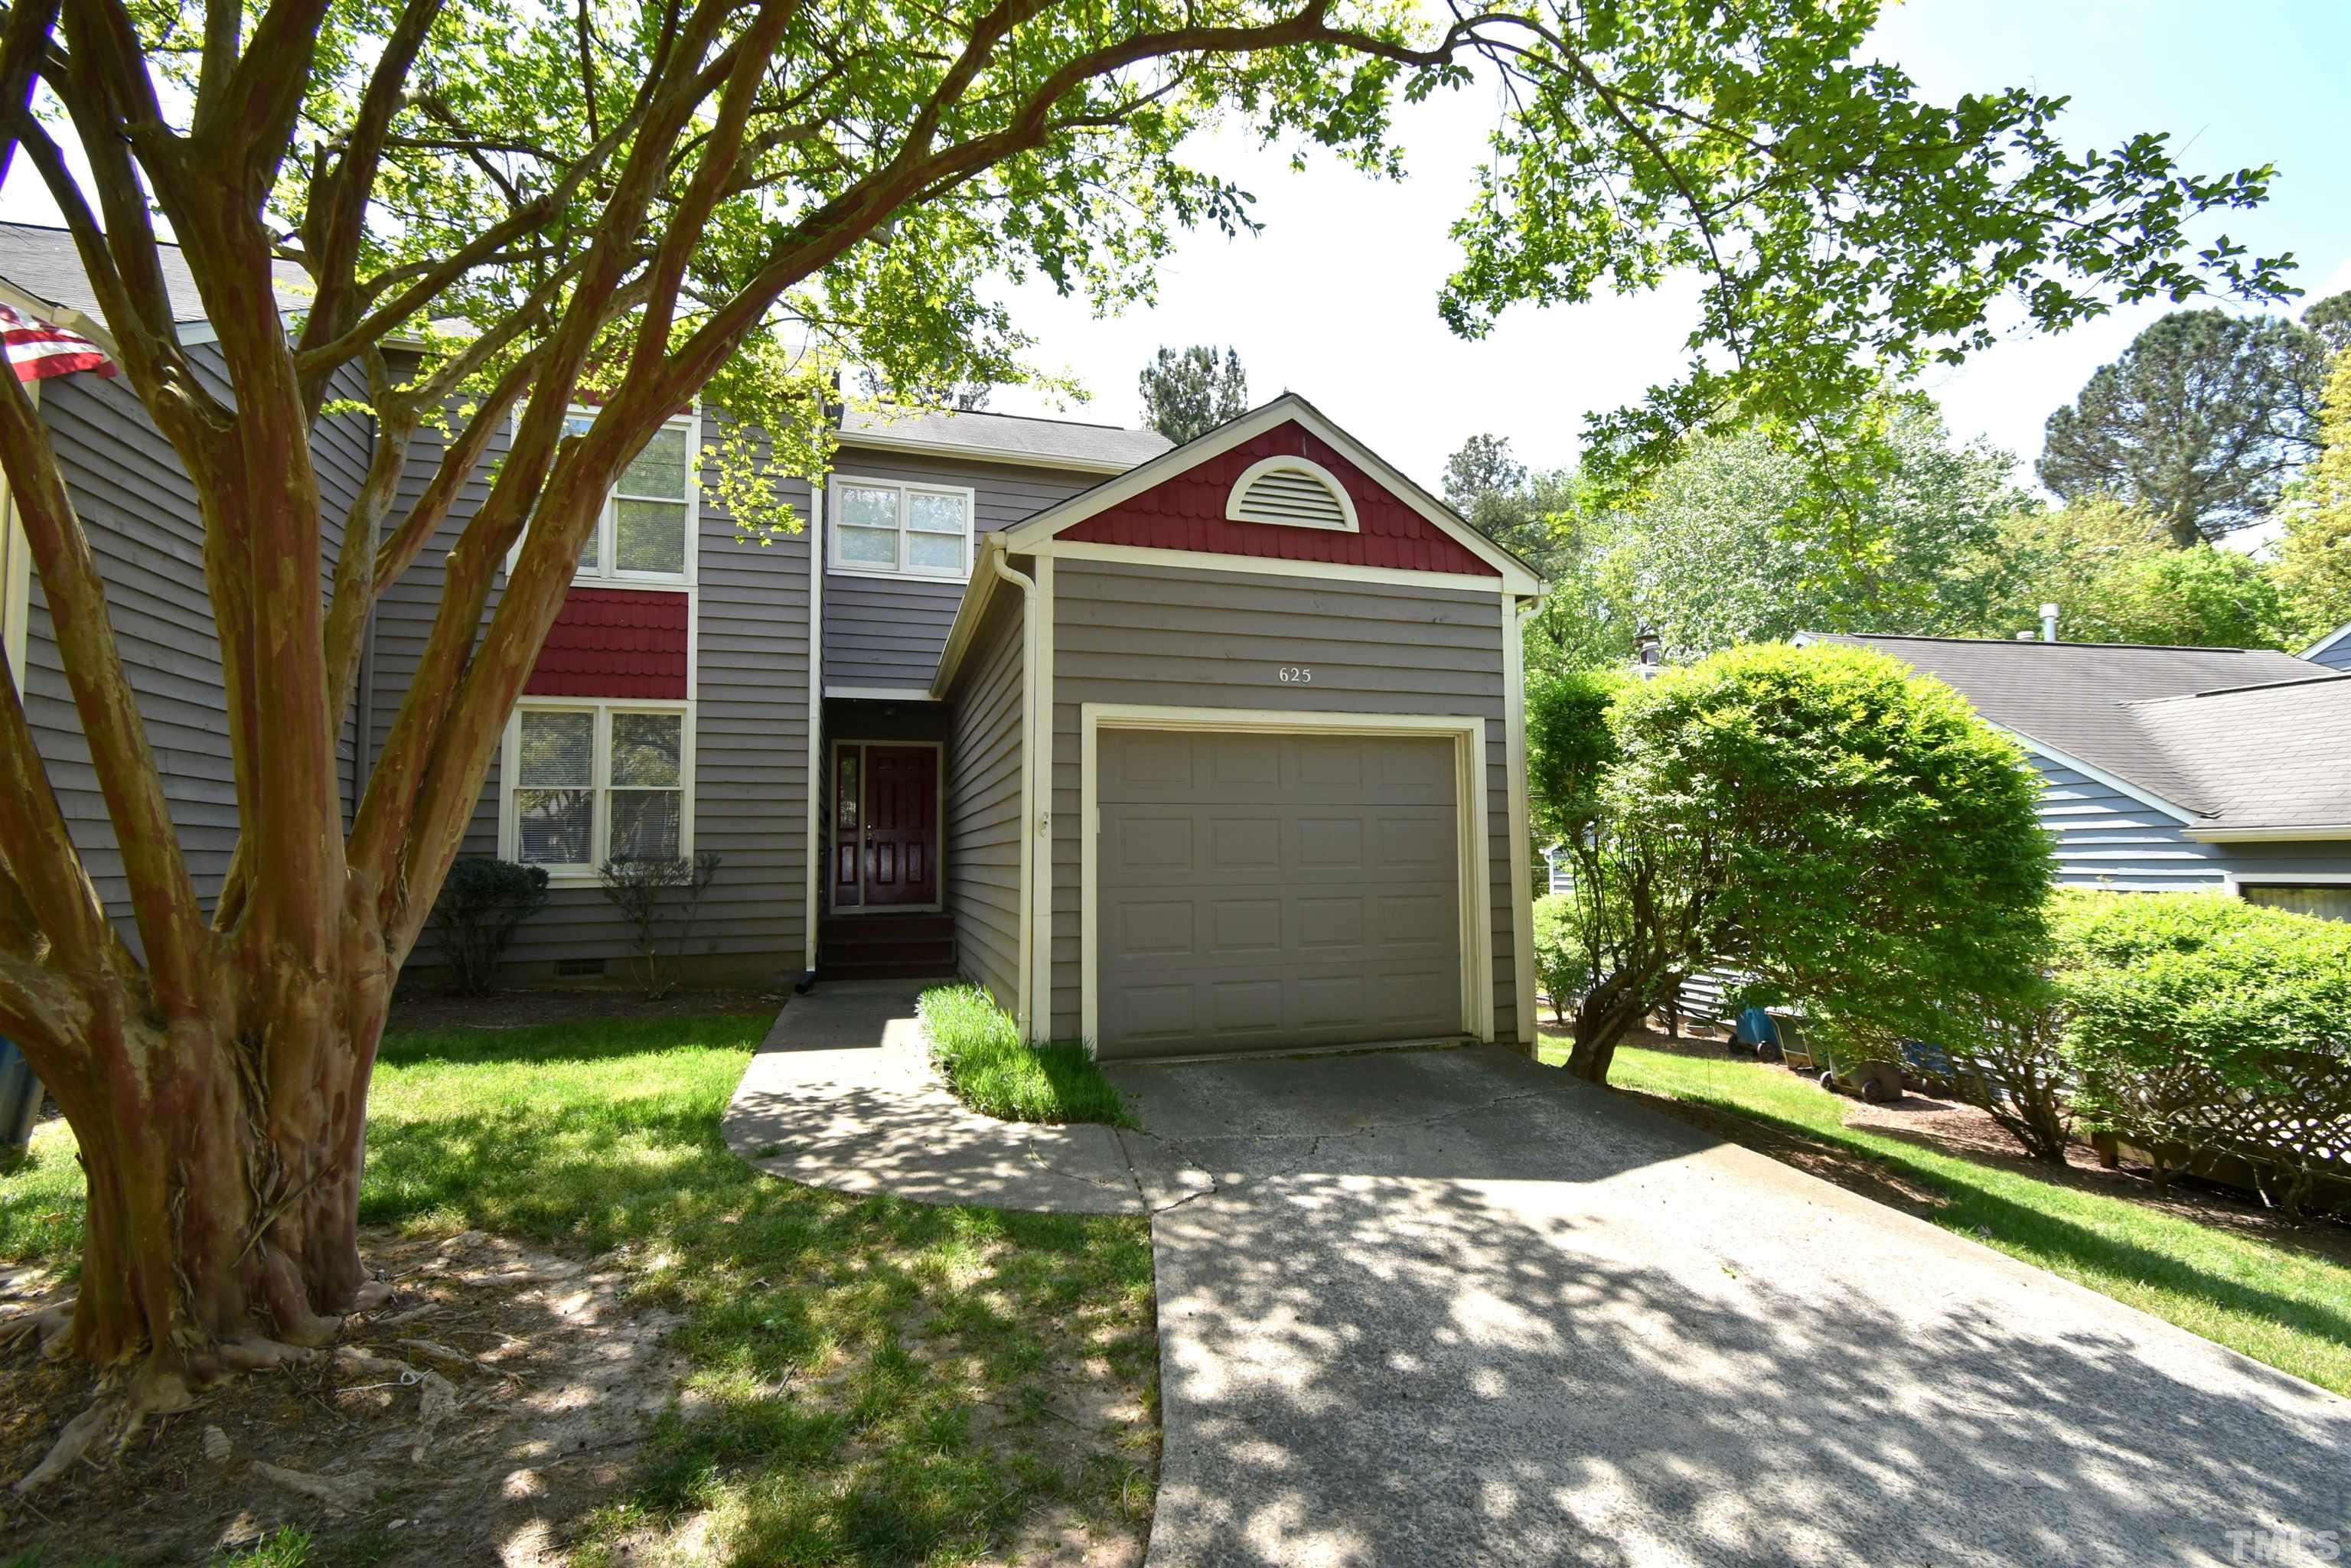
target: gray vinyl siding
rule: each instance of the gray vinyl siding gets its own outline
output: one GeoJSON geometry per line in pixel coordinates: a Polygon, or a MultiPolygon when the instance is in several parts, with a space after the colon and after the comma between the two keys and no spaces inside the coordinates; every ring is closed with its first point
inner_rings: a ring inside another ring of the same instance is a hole
{"type": "MultiPolygon", "coordinates": [[[[77,373],[40,382],[38,407],[70,497],[102,576],[112,626],[196,891],[208,904],[216,895],[237,837],[237,812],[219,644],[204,583],[202,516],[193,483],[125,381],[77,373]]],[[[35,573],[27,593],[25,670],[17,672],[30,728],[64,814],[108,911],[137,947],[121,862],[66,676],[42,587],[35,573]]],[[[330,588],[343,519],[366,464],[371,433],[367,415],[346,413],[320,422],[312,444],[322,493],[321,603],[330,588]]],[[[216,394],[227,393],[215,345],[188,350],[201,378],[216,394]]],[[[347,721],[337,741],[348,796],[353,728],[347,721]]],[[[340,375],[330,396],[360,395],[363,380],[340,375]]]]}
{"type": "Polygon", "coordinates": [[[2311,656],[2312,662],[2328,668],[2351,674],[2351,635],[2343,635],[2320,653],[2311,656]]]}
{"type": "MultiPolygon", "coordinates": [[[[694,849],[719,855],[721,865],[695,915],[686,955],[693,959],[732,958],[780,977],[805,967],[810,529],[768,543],[737,540],[735,519],[717,489],[714,415],[705,413],[694,615],[697,662],[694,702],[694,849]]],[[[505,447],[503,436],[429,549],[383,602],[377,627],[372,737],[379,750],[421,655],[439,599],[446,551],[486,496],[489,467],[505,447]]],[[[630,931],[593,883],[555,887],[546,908],[519,928],[507,960],[520,967],[601,958],[617,976],[630,947],[630,931]]],[[[463,846],[466,853],[497,853],[500,771],[495,758],[463,846]]],[[[422,487],[440,456],[430,433],[420,435],[403,489],[409,497],[422,487]]],[[[781,497],[808,516],[808,490],[799,481],[783,481],[781,497]]],[[[428,936],[413,959],[420,967],[437,961],[428,936]]]]}
{"type": "MultiPolygon", "coordinates": [[[[831,687],[925,689],[932,678],[966,586],[962,581],[827,571],[824,591],[825,679],[831,687]]],[[[1102,476],[1050,468],[868,453],[844,447],[836,457],[833,483],[863,479],[966,486],[974,490],[975,535],[1005,528],[1101,481],[1102,476]]]]}
{"type": "Polygon", "coordinates": [[[1056,567],[1053,706],[1052,1031],[1071,1038],[1081,1030],[1081,705],[1087,702],[1477,716],[1485,719],[1494,1022],[1498,1039],[1516,1035],[1501,597],[1491,593],[1064,560],[1056,567]],[[1282,685],[1277,674],[1284,664],[1311,667],[1311,685],[1282,685]]]}
{"type": "Polygon", "coordinates": [[[965,977],[987,987],[1007,1011],[1018,1009],[1020,887],[1023,661],[1022,597],[1007,588],[991,606],[965,656],[950,702],[953,715],[943,787],[946,790],[945,906],[954,915],[957,968],[965,977]]]}
{"type": "Polygon", "coordinates": [[[2139,891],[2220,887],[2225,856],[2220,846],[2188,840],[2183,824],[2165,812],[2039,754],[2027,751],[2044,781],[2039,817],[2053,836],[2057,860],[2057,880],[2062,885],[2106,886],[2139,891]]]}

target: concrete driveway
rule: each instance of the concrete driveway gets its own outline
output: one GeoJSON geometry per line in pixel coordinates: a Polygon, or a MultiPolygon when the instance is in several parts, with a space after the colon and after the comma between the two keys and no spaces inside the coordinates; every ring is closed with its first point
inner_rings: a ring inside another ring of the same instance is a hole
{"type": "Polygon", "coordinates": [[[1197,1166],[1217,1185],[1155,1215],[1165,1448],[1150,1565],[1658,1563],[2086,1564],[2327,1561],[2273,1555],[2286,1531],[2334,1531],[2351,1552],[2351,1405],[2105,1298],[1497,1050],[1116,1069],[1115,1078],[1154,1137],[1129,1145],[1143,1185],[1197,1166]]]}

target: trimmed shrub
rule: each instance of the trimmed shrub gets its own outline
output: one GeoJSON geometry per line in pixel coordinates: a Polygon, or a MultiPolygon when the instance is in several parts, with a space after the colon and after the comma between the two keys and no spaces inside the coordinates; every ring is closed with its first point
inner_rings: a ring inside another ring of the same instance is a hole
{"type": "Polygon", "coordinates": [[[499,961],[518,925],[547,903],[549,878],[545,869],[485,856],[462,856],[453,862],[429,918],[429,928],[447,969],[452,990],[465,995],[486,995],[493,988],[499,961]]]}
{"type": "Polygon", "coordinates": [[[1537,898],[1532,905],[1533,953],[1538,981],[1550,1002],[1556,1022],[1567,1022],[1567,1008],[1590,988],[1592,977],[1590,956],[1576,900],[1568,894],[1552,894],[1537,898]]]}
{"type": "Polygon", "coordinates": [[[2276,1202],[2300,1210],[2321,1177],[2351,1177],[2351,925],[2253,904],[2222,894],[2134,894],[2068,893],[2056,904],[2057,984],[2064,1010],[2064,1051],[2077,1079],[2076,1106],[2086,1123],[2113,1131],[2167,1160],[2174,1150],[2225,1152],[2252,1159],[2276,1202]]]}

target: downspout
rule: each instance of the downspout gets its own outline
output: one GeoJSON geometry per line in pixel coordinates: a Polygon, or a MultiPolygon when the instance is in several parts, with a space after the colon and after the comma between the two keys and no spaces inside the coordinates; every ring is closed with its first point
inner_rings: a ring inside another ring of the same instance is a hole
{"type": "Polygon", "coordinates": [[[1032,578],[1011,566],[999,536],[991,536],[987,563],[997,575],[1020,589],[1023,598],[1022,625],[1020,823],[1017,998],[1021,1015],[1018,1021],[1026,1040],[1041,1040],[1045,1031],[1037,1026],[1040,999],[1035,995],[1032,947],[1038,896],[1037,876],[1039,727],[1036,700],[1041,633],[1038,585],[1032,578]]]}

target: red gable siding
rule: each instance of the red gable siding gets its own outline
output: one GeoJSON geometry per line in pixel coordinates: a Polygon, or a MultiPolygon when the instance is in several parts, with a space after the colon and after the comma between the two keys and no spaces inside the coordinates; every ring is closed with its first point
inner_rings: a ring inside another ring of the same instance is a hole
{"type": "Polygon", "coordinates": [[[1291,420],[1061,532],[1060,538],[1086,542],[1496,577],[1499,571],[1435,526],[1296,422],[1291,420]],[[1361,532],[1229,521],[1224,517],[1229,493],[1243,472],[1254,462],[1275,455],[1302,456],[1319,464],[1339,479],[1355,507],[1361,532]]]}
{"type": "Polygon", "coordinates": [[[687,695],[687,634],[689,599],[684,593],[573,588],[558,615],[524,690],[529,695],[684,699],[687,695]]]}

